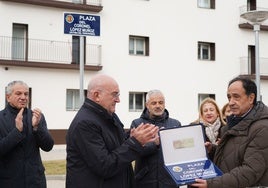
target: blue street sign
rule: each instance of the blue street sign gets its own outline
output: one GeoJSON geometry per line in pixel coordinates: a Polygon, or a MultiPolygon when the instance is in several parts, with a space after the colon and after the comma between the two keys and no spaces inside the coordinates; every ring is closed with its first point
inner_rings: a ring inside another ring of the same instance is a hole
{"type": "Polygon", "coordinates": [[[100,36],[100,16],[90,15],[84,14],[68,13],[64,13],[64,34],[68,34],[82,36],[100,36]]]}

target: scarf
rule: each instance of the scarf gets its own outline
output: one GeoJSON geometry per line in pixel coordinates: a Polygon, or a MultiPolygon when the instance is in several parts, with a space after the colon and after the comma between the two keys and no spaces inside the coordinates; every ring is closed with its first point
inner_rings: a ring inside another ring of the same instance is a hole
{"type": "Polygon", "coordinates": [[[219,134],[219,130],[221,126],[220,118],[218,117],[215,122],[211,124],[209,123],[203,123],[205,127],[205,131],[206,135],[212,144],[218,145],[217,144],[216,142],[219,134]]]}
{"type": "Polygon", "coordinates": [[[247,116],[247,115],[252,109],[251,107],[246,113],[241,116],[237,116],[233,115],[227,116],[227,121],[228,127],[229,129],[233,127],[240,122],[243,118],[247,116]]]}

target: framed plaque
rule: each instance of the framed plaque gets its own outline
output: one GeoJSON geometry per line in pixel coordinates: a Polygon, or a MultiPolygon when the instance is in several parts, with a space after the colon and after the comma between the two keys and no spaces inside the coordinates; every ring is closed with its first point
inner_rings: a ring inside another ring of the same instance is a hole
{"type": "Polygon", "coordinates": [[[187,125],[175,128],[161,129],[159,132],[164,163],[166,169],[169,173],[177,185],[181,185],[193,183],[197,178],[206,179],[211,178],[222,175],[222,173],[218,167],[214,165],[212,161],[208,159],[206,150],[205,145],[204,132],[203,128],[201,124],[197,124],[195,125],[187,125]]]}

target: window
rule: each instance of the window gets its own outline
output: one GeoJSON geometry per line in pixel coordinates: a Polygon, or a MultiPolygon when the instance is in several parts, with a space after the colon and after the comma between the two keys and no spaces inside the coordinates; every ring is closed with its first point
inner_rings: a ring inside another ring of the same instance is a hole
{"type": "Polygon", "coordinates": [[[203,100],[208,97],[213,98],[215,100],[216,100],[215,95],[216,94],[198,94],[198,109],[200,105],[203,100]]]}
{"type": "Polygon", "coordinates": [[[201,60],[215,60],[215,43],[199,42],[198,43],[198,59],[201,60]]]}
{"type": "Polygon", "coordinates": [[[198,2],[198,7],[201,8],[215,9],[215,0],[197,0],[198,2]]]}
{"type": "MultiPolygon", "coordinates": [[[[66,94],[66,110],[69,111],[74,111],[79,109],[80,107],[80,90],[78,89],[67,89],[66,94]]],[[[86,92],[88,91],[84,90],[84,96],[86,96],[86,92]]]]}
{"type": "Polygon", "coordinates": [[[132,111],[142,111],[144,109],[145,105],[145,103],[146,93],[142,92],[130,92],[129,95],[129,110],[132,111]]]}
{"type": "MultiPolygon", "coordinates": [[[[80,36],[72,36],[72,64],[80,64],[80,36]]],[[[84,41],[84,61],[85,59],[85,51],[86,41],[86,37],[83,37],[84,41]]]]}
{"type": "Polygon", "coordinates": [[[12,39],[12,59],[15,60],[25,61],[27,56],[27,42],[28,26],[23,24],[13,24],[12,39]]]}
{"type": "Polygon", "coordinates": [[[138,55],[149,56],[149,39],[148,37],[134,36],[129,36],[129,54],[134,55],[138,55]]]}
{"type": "Polygon", "coordinates": [[[256,73],[256,69],[254,68],[256,68],[255,57],[255,46],[251,45],[249,45],[248,48],[248,70],[249,68],[248,72],[250,75],[251,73],[251,75],[256,73]]]}
{"type": "Polygon", "coordinates": [[[247,11],[257,10],[256,9],[256,0],[247,0],[247,11]]]}

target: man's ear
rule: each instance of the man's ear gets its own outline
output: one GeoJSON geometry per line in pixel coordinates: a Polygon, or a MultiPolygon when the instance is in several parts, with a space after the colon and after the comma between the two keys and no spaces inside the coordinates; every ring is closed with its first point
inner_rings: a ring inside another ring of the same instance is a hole
{"type": "Polygon", "coordinates": [[[93,97],[95,102],[99,102],[100,100],[100,92],[98,91],[94,91],[93,93],[93,97]]]}
{"type": "Polygon", "coordinates": [[[254,102],[254,98],[255,100],[256,96],[254,93],[252,93],[249,95],[250,103],[251,104],[255,103],[254,102]]]}
{"type": "Polygon", "coordinates": [[[148,102],[147,103],[146,101],[145,106],[148,110],[148,102]]]}
{"type": "Polygon", "coordinates": [[[11,95],[6,94],[6,98],[7,102],[9,102],[10,96],[11,95]]]}

